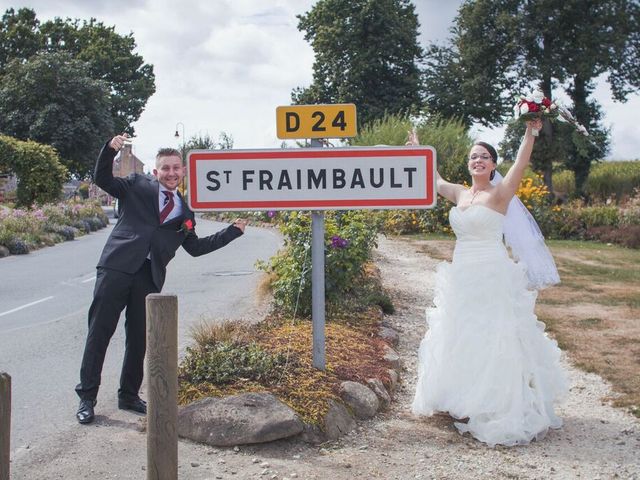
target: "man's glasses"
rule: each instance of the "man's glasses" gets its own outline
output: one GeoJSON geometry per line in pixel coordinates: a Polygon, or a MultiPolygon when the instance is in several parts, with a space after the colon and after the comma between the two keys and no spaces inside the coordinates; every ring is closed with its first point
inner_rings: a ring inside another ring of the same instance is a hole
{"type": "Polygon", "coordinates": [[[488,154],[474,154],[476,153],[469,155],[469,159],[472,160],[482,159],[483,160],[492,160],[492,157],[488,154]]]}

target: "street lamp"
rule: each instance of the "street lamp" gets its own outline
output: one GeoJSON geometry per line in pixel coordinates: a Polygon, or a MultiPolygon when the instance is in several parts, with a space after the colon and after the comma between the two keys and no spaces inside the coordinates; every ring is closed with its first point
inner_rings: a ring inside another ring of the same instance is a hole
{"type": "Polygon", "coordinates": [[[184,146],[186,142],[185,133],[185,128],[183,123],[182,122],[178,122],[176,125],[176,130],[174,136],[174,137],[179,139],[180,138],[180,134],[178,129],[178,125],[182,127],[182,138],[183,146],[184,146]]]}
{"type": "MultiPolygon", "coordinates": [[[[177,122],[174,137],[178,139],[180,138],[180,134],[177,126],[181,126],[182,132],[182,145],[181,152],[183,159],[183,165],[186,160],[184,157],[186,153],[186,143],[185,128],[183,122],[177,122]]],[[[183,193],[186,193],[186,176],[184,176],[182,184],[182,189],[183,193]]]]}

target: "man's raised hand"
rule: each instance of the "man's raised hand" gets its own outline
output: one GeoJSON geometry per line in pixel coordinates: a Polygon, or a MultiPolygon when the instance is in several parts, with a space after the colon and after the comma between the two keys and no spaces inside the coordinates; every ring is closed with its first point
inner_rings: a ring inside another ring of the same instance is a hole
{"type": "Polygon", "coordinates": [[[126,143],[130,141],[130,138],[128,134],[125,133],[121,135],[115,135],[109,143],[109,147],[110,147],[116,151],[119,151],[125,144],[126,143]]]}

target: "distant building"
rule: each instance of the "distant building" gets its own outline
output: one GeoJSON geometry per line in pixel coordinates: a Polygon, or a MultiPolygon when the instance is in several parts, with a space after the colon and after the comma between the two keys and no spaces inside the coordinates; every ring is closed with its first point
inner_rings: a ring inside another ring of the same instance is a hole
{"type": "MultiPolygon", "coordinates": [[[[113,165],[113,175],[116,177],[125,177],[133,173],[144,174],[144,163],[133,154],[131,144],[125,144],[120,153],[114,160],[113,165]]],[[[105,192],[94,184],[91,184],[89,191],[89,198],[100,198],[103,205],[110,205],[113,199],[105,192]]]]}
{"type": "Polygon", "coordinates": [[[0,172],[0,203],[4,202],[7,196],[11,196],[15,197],[15,192],[17,189],[17,177],[10,173],[4,173],[0,172]],[[14,195],[9,195],[11,193],[14,195]]]}

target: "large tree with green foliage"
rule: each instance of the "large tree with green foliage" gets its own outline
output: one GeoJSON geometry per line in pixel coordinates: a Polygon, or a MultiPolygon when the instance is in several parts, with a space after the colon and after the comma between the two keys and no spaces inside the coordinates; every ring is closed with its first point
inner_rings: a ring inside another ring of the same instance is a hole
{"type": "Polygon", "coordinates": [[[355,103],[358,113],[358,123],[362,125],[376,119],[380,119],[387,113],[409,113],[417,111],[421,104],[421,87],[418,63],[424,55],[417,39],[419,25],[414,5],[408,0],[319,0],[308,13],[299,16],[299,30],[304,31],[306,40],[311,43],[315,53],[315,60],[313,68],[313,83],[308,87],[295,89],[291,95],[295,104],[336,103],[355,103]]]}
{"type": "Polygon", "coordinates": [[[155,79],[152,66],[144,63],[143,58],[134,52],[136,45],[133,34],[123,35],[116,33],[113,26],[107,26],[93,18],[87,21],[57,18],[42,23],[37,19],[34,9],[22,8],[17,11],[11,8],[6,11],[0,23],[0,80],[11,60],[16,59],[23,62],[38,52],[64,52],[76,59],[87,63],[91,78],[105,82],[110,96],[110,110],[114,132],[127,132],[133,134],[134,130],[131,124],[139,118],[149,98],[155,91],[155,79]]]}
{"type": "MultiPolygon", "coordinates": [[[[600,124],[602,113],[598,104],[590,97],[597,79],[605,74],[615,100],[622,101],[640,86],[640,4],[635,0],[540,0],[533,2],[526,0],[468,0],[461,6],[452,29],[453,38],[450,45],[430,47],[427,51],[425,77],[427,94],[426,101],[430,110],[446,115],[458,115],[468,124],[476,122],[486,125],[495,125],[504,122],[511,113],[515,96],[533,85],[541,88],[546,96],[551,97],[555,88],[562,88],[572,101],[571,109],[579,122],[593,133],[589,141],[574,133],[546,127],[544,132],[548,150],[564,153],[564,163],[575,172],[578,192],[587,178],[591,162],[605,156],[608,145],[608,131],[600,124]],[[563,143],[562,147],[547,145],[552,141],[563,143]]],[[[537,162],[549,184],[551,176],[551,156],[537,162]]]]}
{"type": "Polygon", "coordinates": [[[91,171],[102,144],[113,132],[108,85],[91,77],[88,65],[64,53],[39,53],[24,61],[15,59],[6,66],[0,87],[0,131],[18,139],[31,140],[50,145],[57,150],[63,163],[71,173],[81,178],[87,176],[91,171]]]}

